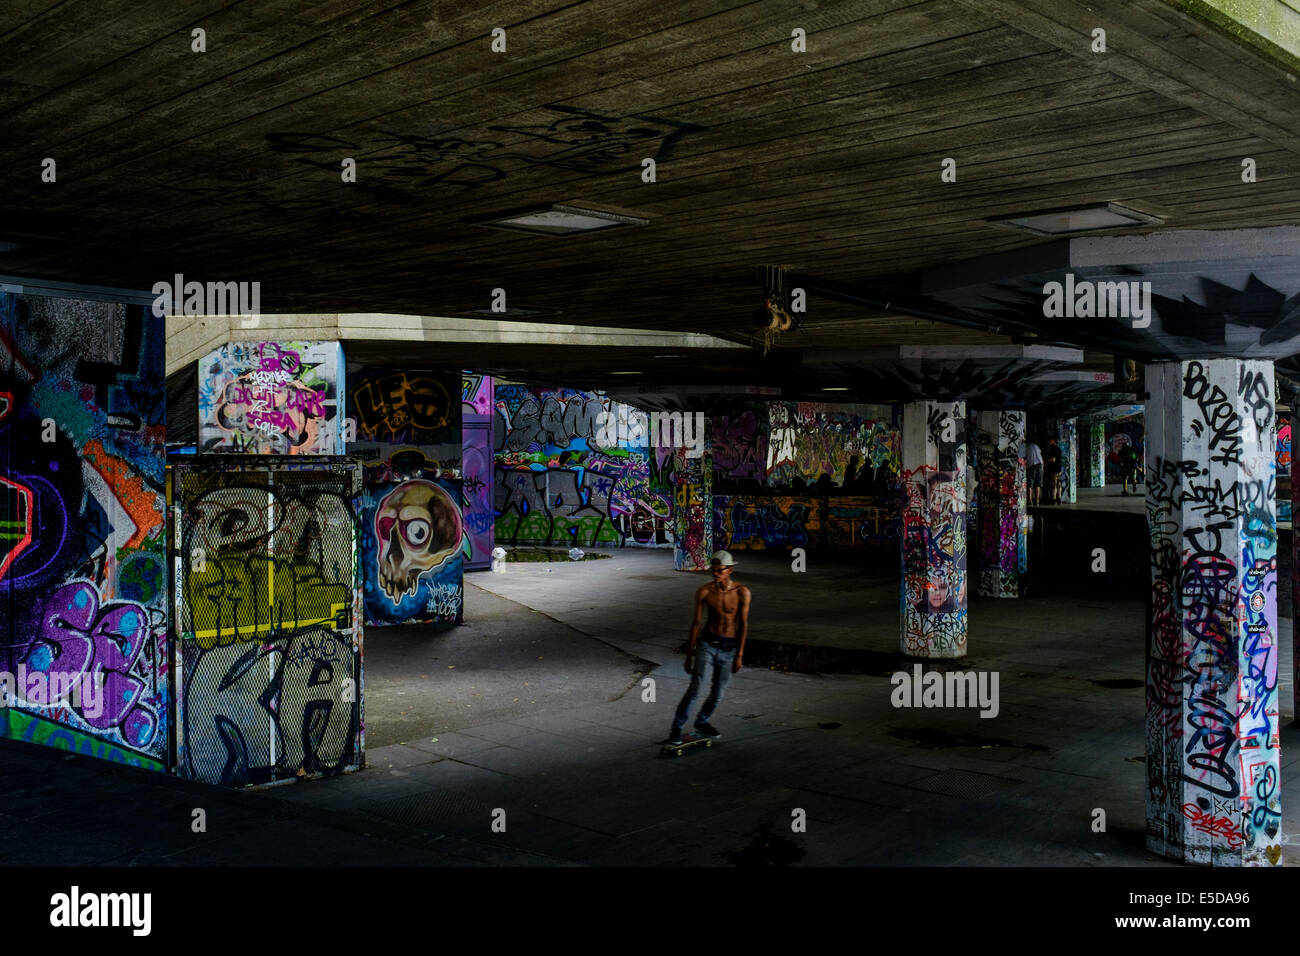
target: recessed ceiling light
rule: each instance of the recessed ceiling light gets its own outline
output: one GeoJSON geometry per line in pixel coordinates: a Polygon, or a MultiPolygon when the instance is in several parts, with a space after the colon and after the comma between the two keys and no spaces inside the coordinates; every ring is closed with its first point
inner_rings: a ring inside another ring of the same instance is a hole
{"type": "Polygon", "coordinates": [[[1163,219],[1114,203],[1107,202],[1075,207],[1065,207],[991,218],[987,222],[1022,229],[1038,235],[1056,236],[1101,230],[1138,226],[1163,224],[1163,219]]]}
{"type": "Polygon", "coordinates": [[[553,204],[545,206],[534,207],[466,221],[472,224],[489,227],[549,235],[570,235],[627,226],[643,226],[648,224],[648,219],[563,204],[553,204]]]}

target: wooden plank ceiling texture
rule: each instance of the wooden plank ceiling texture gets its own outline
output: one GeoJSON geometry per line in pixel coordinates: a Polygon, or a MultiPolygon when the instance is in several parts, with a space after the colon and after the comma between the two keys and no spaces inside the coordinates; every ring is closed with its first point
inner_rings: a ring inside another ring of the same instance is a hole
{"type": "MultiPolygon", "coordinates": [[[[907,288],[916,270],[1042,241],[985,220],[1014,212],[1110,199],[1160,215],[1174,228],[1232,228],[1295,223],[1300,215],[1300,85],[1285,70],[1160,0],[868,0],[784,3],[731,0],[502,0],[480,4],[359,0],[212,0],[44,2],[7,2],[0,17],[0,158],[14,173],[0,185],[1,238],[23,246],[0,257],[0,272],[145,289],[177,272],[202,280],[260,281],[266,311],[382,311],[454,315],[488,308],[492,288],[506,288],[509,306],[545,310],[567,323],[698,331],[748,341],[760,295],[757,268],[769,263],[882,292],[907,288]],[[649,218],[649,226],[570,238],[508,234],[466,222],[499,211],[554,201],[588,205],[649,218]],[[1241,157],[1257,160],[1258,183],[1241,184],[1241,157]],[[57,159],[57,184],[39,181],[42,158],[57,159]],[[1108,53],[1091,53],[1091,30],[1106,28],[1108,53]],[[957,160],[957,182],[940,182],[942,158],[957,160]],[[807,30],[807,52],[791,51],[791,29],[807,30]],[[357,160],[355,184],[340,179],[343,157],[357,160]],[[494,27],[506,29],[507,52],[490,51],[494,27]],[[207,53],[191,52],[193,28],[206,31],[207,53]],[[657,182],[642,182],[641,161],[657,160],[657,182]]],[[[813,299],[804,332],[785,337],[779,348],[1008,342],[1005,337],[813,299]]]]}

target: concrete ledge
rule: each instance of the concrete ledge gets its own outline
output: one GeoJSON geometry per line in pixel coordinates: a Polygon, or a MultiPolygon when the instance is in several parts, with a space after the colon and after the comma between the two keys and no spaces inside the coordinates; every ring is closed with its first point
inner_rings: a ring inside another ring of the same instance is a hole
{"type": "Polygon", "coordinates": [[[1300,70],[1300,8],[1285,0],[1166,0],[1184,12],[1213,25],[1239,42],[1252,48],[1289,69],[1300,70]]]}
{"type": "Polygon", "coordinates": [[[288,313],[253,316],[168,316],[167,322],[166,372],[169,376],[226,342],[273,340],[316,341],[323,340],[440,342],[612,348],[721,349],[750,351],[749,346],[703,334],[548,323],[391,314],[353,313],[338,314],[288,313]]]}

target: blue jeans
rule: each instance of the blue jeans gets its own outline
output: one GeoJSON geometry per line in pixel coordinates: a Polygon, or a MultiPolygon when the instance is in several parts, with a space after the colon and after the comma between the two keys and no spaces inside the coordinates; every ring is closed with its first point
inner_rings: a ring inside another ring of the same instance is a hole
{"type": "Polygon", "coordinates": [[[713,668],[711,691],[697,715],[695,722],[696,727],[708,721],[721,701],[727,684],[732,675],[732,667],[737,649],[724,650],[714,645],[701,641],[696,646],[694,671],[688,688],[677,708],[672,728],[674,735],[680,733],[687,721],[689,712],[698,695],[708,669],[713,668]]]}

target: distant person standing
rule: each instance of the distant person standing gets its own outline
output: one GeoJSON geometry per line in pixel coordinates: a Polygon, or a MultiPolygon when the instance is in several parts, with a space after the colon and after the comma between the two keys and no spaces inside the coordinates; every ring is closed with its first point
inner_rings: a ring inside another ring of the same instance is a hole
{"type": "Polygon", "coordinates": [[[1137,453],[1132,444],[1128,443],[1123,446],[1119,453],[1120,466],[1123,483],[1122,495],[1129,496],[1129,486],[1131,482],[1136,493],[1139,463],[1137,453]]]}
{"type": "Polygon", "coordinates": [[[1032,439],[1025,443],[1025,459],[1027,471],[1027,481],[1030,500],[1029,504],[1035,506],[1039,505],[1040,493],[1043,476],[1043,456],[1040,448],[1032,439]]]}
{"type": "Polygon", "coordinates": [[[1044,482],[1047,500],[1046,504],[1060,505],[1060,481],[1062,465],[1062,453],[1056,437],[1052,437],[1043,453],[1044,463],[1044,482]]]}
{"type": "Polygon", "coordinates": [[[701,687],[711,669],[711,691],[697,714],[694,726],[701,735],[713,738],[722,736],[708,721],[721,701],[730,676],[742,667],[743,650],[747,636],[750,590],[732,579],[732,570],[736,563],[731,554],[725,550],[714,553],[711,560],[712,583],[701,586],[695,593],[695,608],[684,667],[692,678],[675,714],[666,744],[675,745],[682,743],[682,732],[701,687]],[[701,634],[701,617],[707,609],[708,624],[701,634]]]}

